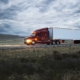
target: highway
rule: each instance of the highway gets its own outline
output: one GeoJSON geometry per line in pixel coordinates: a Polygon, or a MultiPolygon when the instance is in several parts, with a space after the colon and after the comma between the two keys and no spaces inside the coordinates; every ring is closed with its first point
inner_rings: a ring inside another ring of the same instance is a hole
{"type": "Polygon", "coordinates": [[[55,45],[51,45],[41,44],[31,45],[27,45],[24,44],[20,45],[0,45],[0,50],[15,49],[19,49],[32,48],[39,48],[52,47],[58,47],[71,46],[80,46],[80,44],[65,44],[55,45]]]}

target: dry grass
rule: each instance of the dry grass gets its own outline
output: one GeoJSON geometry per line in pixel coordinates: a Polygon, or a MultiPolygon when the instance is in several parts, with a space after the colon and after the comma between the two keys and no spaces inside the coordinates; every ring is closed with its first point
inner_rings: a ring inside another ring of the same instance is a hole
{"type": "Polygon", "coordinates": [[[10,50],[0,50],[0,80],[79,80],[80,78],[80,46],[73,46],[71,47],[59,47],[43,48],[28,48],[24,49],[10,50]]]}

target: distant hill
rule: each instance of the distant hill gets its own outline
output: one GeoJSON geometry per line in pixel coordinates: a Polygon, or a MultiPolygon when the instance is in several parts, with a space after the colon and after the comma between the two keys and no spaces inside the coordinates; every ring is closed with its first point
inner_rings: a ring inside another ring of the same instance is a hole
{"type": "Polygon", "coordinates": [[[9,45],[18,44],[24,44],[24,37],[23,36],[13,35],[1,34],[0,35],[0,45],[3,44],[1,45],[11,44],[9,45]]]}
{"type": "Polygon", "coordinates": [[[0,34],[0,39],[10,39],[21,38],[25,38],[22,36],[14,35],[4,34],[0,34]]]}

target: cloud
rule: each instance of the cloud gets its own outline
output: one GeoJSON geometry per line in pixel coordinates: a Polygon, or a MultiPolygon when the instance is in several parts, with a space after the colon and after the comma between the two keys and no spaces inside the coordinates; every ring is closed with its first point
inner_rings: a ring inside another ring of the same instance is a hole
{"type": "Polygon", "coordinates": [[[8,32],[12,30],[10,30],[11,28],[9,24],[3,24],[1,25],[0,26],[0,33],[10,33],[8,32]]]}
{"type": "Polygon", "coordinates": [[[45,0],[41,1],[41,3],[37,4],[36,3],[36,7],[38,7],[40,12],[43,12],[41,13],[48,11],[49,7],[51,4],[52,3],[56,0],[45,0]]]}
{"type": "Polygon", "coordinates": [[[4,11],[1,11],[0,14],[0,19],[10,19],[15,17],[12,17],[16,14],[16,10],[14,9],[17,8],[13,6],[9,8],[4,11]]]}
{"type": "Polygon", "coordinates": [[[0,3],[4,3],[6,4],[10,1],[8,0],[0,0],[0,3]]]}
{"type": "Polygon", "coordinates": [[[0,6],[1,4],[0,11],[0,33],[6,33],[18,35],[26,35],[26,36],[30,34],[33,30],[45,27],[53,27],[51,26],[60,27],[66,27],[71,28],[75,27],[76,28],[80,28],[80,0],[73,0],[75,1],[71,0],[17,0],[19,1],[15,0],[0,0],[0,6]],[[9,27],[6,27],[7,26],[9,27]]]}

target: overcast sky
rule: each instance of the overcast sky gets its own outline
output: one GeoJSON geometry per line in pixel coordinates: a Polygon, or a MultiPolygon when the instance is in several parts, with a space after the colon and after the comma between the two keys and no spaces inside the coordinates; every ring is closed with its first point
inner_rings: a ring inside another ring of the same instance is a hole
{"type": "Polygon", "coordinates": [[[45,27],[51,27],[55,26],[54,27],[75,28],[80,28],[80,0],[0,0],[0,33],[4,34],[8,34],[21,35],[26,36],[30,34],[33,30],[45,27]]]}

